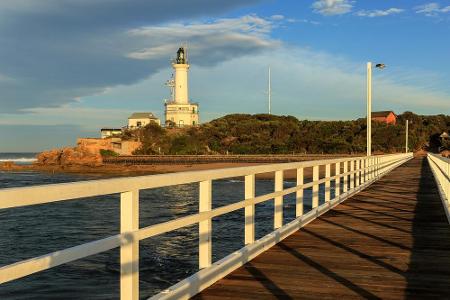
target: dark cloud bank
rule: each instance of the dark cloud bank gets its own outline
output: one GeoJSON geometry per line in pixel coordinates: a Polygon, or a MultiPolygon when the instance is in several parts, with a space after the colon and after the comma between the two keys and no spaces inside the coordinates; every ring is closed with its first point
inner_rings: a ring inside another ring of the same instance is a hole
{"type": "MultiPolygon", "coordinates": [[[[234,0],[220,1],[198,0],[181,1],[169,0],[136,0],[132,1],[112,0],[25,0],[20,2],[12,1],[0,1],[0,113],[15,112],[25,108],[58,106],[72,101],[77,97],[91,94],[109,86],[120,84],[130,84],[147,77],[162,67],[166,67],[168,58],[157,56],[137,59],[126,54],[164,43],[172,43],[181,38],[176,30],[171,30],[172,39],[166,41],[163,36],[140,35],[136,36],[130,35],[130,30],[163,24],[170,29],[174,26],[166,25],[178,20],[190,22],[195,18],[219,15],[225,11],[256,2],[256,0],[246,1],[234,0]]],[[[197,55],[204,57],[203,64],[214,63],[226,53],[231,57],[247,54],[268,46],[264,41],[264,32],[246,32],[252,37],[240,46],[235,43],[244,37],[246,28],[228,23],[231,27],[236,26],[234,35],[226,33],[226,28],[223,28],[224,41],[212,40],[212,31],[206,31],[197,38],[200,43],[212,42],[211,49],[199,49],[197,55]]],[[[261,18],[254,20],[240,20],[244,22],[260,22],[261,18]]],[[[264,28],[270,24],[256,24],[264,28]]]]}

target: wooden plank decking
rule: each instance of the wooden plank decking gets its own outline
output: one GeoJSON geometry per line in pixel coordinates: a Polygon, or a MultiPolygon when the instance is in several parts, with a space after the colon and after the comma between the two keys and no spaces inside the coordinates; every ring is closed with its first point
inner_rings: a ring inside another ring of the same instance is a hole
{"type": "Polygon", "coordinates": [[[450,230],[435,183],[428,165],[426,158],[416,158],[399,167],[364,191],[351,198],[218,282],[194,298],[199,299],[340,299],[368,298],[373,299],[421,299],[425,298],[450,299],[450,230]]]}

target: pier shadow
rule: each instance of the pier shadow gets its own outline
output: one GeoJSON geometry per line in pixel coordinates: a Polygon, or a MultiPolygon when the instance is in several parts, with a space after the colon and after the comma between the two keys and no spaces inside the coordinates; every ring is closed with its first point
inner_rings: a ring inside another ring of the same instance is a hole
{"type": "Polygon", "coordinates": [[[366,299],[381,299],[369,291],[356,284],[344,277],[340,275],[305,255],[281,242],[278,245],[279,247],[316,270],[346,287],[353,291],[360,296],[366,299]]]}
{"type": "Polygon", "coordinates": [[[254,279],[262,284],[266,289],[268,291],[277,299],[281,299],[288,300],[294,299],[287,293],[282,289],[273,281],[260,270],[250,262],[249,262],[244,265],[245,269],[252,275],[254,279]]]}
{"type": "Polygon", "coordinates": [[[428,162],[426,158],[421,158],[421,174],[412,227],[412,231],[413,245],[410,258],[409,266],[405,275],[407,281],[406,296],[407,299],[429,298],[450,299],[450,229],[435,181],[428,162]]]}

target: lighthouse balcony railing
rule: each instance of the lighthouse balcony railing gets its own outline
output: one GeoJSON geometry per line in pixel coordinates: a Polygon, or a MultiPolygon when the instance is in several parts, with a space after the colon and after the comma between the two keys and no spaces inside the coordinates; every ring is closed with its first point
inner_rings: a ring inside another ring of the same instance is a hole
{"type": "Polygon", "coordinates": [[[199,103],[197,102],[193,102],[189,101],[189,103],[184,103],[186,104],[176,102],[175,100],[165,100],[165,102],[166,106],[168,104],[175,105],[173,104],[180,105],[184,105],[188,106],[189,105],[197,105],[198,107],[199,103]]]}
{"type": "Polygon", "coordinates": [[[0,189],[0,210],[77,199],[89,202],[90,197],[115,194],[120,194],[120,232],[113,236],[14,263],[0,268],[0,284],[21,278],[25,276],[119,247],[120,247],[120,299],[125,300],[139,300],[139,241],[192,225],[198,224],[198,247],[199,251],[198,264],[200,271],[153,297],[155,299],[183,299],[194,295],[204,289],[299,229],[403,163],[412,158],[412,153],[364,157],[350,157],[335,159],[263,165],[244,167],[122,178],[108,179],[17,188],[0,189]],[[139,194],[141,190],[185,184],[197,183],[199,187],[199,212],[193,214],[150,226],[139,227],[139,194]],[[245,210],[242,225],[244,231],[245,247],[216,262],[212,262],[212,219],[241,209],[245,210]],[[212,203],[212,181],[238,177],[244,177],[245,198],[229,205],[213,208],[212,203]],[[269,201],[274,201],[273,222],[274,231],[260,239],[255,239],[255,205],[269,201]],[[255,196],[255,178],[258,173],[274,173],[274,191],[263,195],[255,196]],[[290,194],[295,194],[295,220],[283,225],[283,197],[290,194]],[[284,188],[284,173],[288,170],[294,170],[296,177],[296,186],[284,188]],[[305,189],[311,189],[312,209],[304,214],[305,189]],[[319,186],[323,188],[324,194],[319,194],[319,186]]]}

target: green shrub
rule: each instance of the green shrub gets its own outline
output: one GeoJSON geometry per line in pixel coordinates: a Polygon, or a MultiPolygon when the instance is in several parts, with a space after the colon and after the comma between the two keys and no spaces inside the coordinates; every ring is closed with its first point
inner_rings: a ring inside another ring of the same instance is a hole
{"type": "Polygon", "coordinates": [[[100,152],[101,156],[105,157],[110,156],[119,156],[119,154],[111,150],[101,149],[100,152]]]}

